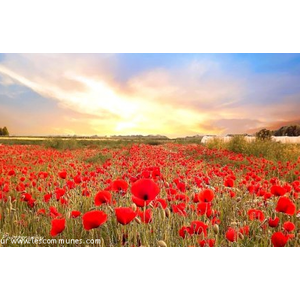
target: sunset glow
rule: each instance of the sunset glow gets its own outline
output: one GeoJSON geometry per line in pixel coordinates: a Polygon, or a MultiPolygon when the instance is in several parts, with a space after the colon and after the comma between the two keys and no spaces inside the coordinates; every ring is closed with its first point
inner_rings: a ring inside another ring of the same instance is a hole
{"type": "Polygon", "coordinates": [[[12,135],[56,135],[60,134],[99,135],[161,134],[173,137],[202,134],[251,133],[262,127],[277,128],[282,125],[299,122],[300,86],[300,56],[291,54],[131,54],[1,54],[0,59],[0,117],[3,124],[9,127],[12,135]]]}

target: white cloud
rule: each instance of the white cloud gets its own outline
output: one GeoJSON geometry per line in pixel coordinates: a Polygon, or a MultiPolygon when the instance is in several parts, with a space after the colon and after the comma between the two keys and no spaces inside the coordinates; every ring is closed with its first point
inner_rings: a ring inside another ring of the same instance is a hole
{"type": "Polygon", "coordinates": [[[7,59],[0,64],[0,71],[2,84],[9,84],[16,83],[26,86],[44,97],[54,100],[62,107],[83,115],[81,119],[86,123],[87,130],[93,130],[92,134],[127,134],[131,133],[150,134],[160,133],[175,136],[208,132],[215,133],[221,133],[232,128],[226,120],[234,120],[233,124],[243,124],[242,128],[248,128],[254,124],[263,124],[273,121],[272,117],[276,112],[272,109],[263,112],[265,106],[257,101],[257,96],[266,97],[271,97],[273,85],[275,91],[287,89],[295,84],[295,78],[286,75],[280,80],[275,76],[255,75],[243,71],[243,77],[236,72],[225,72],[218,63],[210,61],[193,61],[186,65],[169,69],[152,69],[131,77],[125,84],[117,82],[114,75],[117,70],[117,59],[115,55],[98,56],[90,55],[45,55],[34,54],[30,55],[9,55],[7,59]]]}

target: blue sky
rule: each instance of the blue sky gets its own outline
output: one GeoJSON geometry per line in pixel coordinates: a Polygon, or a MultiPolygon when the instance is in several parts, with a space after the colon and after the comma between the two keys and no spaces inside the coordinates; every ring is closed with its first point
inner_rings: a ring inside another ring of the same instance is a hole
{"type": "Polygon", "coordinates": [[[219,62],[230,71],[230,68],[237,68],[241,65],[245,65],[252,71],[256,73],[281,72],[300,72],[300,54],[268,54],[264,53],[260,54],[245,53],[231,54],[167,54],[154,54],[119,54],[123,72],[127,74],[131,74],[152,68],[162,67],[163,68],[171,68],[175,65],[180,65],[192,60],[211,60],[219,62]]]}
{"type": "Polygon", "coordinates": [[[261,128],[277,128],[283,125],[300,122],[299,110],[300,98],[300,54],[295,54],[0,54],[0,114],[1,126],[9,126],[11,134],[22,135],[72,134],[102,135],[125,134],[164,134],[171,137],[200,134],[252,133],[261,128]]]}

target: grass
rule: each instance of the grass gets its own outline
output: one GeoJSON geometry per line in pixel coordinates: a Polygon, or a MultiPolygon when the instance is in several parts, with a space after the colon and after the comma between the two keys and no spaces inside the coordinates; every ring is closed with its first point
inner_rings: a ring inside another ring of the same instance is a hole
{"type": "Polygon", "coordinates": [[[269,160],[275,161],[290,162],[295,162],[299,159],[300,155],[300,145],[294,144],[286,144],[269,140],[256,140],[252,142],[247,142],[244,137],[238,136],[232,138],[229,142],[225,142],[221,139],[215,138],[209,141],[206,145],[209,149],[227,150],[235,153],[239,153],[244,154],[248,156],[263,157],[269,160]]]}
{"type": "Polygon", "coordinates": [[[109,138],[105,139],[101,138],[97,139],[83,138],[42,138],[24,137],[20,138],[11,137],[7,138],[0,138],[0,144],[7,145],[40,145],[49,148],[63,151],[64,150],[71,150],[80,149],[85,147],[92,148],[100,148],[117,149],[135,144],[145,144],[154,146],[172,142],[172,140],[154,139],[145,138],[129,139],[131,138],[117,139],[109,138]]]}
{"type": "Polygon", "coordinates": [[[91,164],[104,164],[107,160],[111,158],[111,154],[105,155],[101,153],[96,153],[96,154],[90,157],[86,158],[83,159],[84,162],[91,164]]]}

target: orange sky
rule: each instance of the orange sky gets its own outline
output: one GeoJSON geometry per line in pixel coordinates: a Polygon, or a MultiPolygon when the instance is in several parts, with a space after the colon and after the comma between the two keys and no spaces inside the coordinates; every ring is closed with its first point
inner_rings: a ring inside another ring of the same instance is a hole
{"type": "Polygon", "coordinates": [[[12,135],[22,135],[75,134],[79,135],[152,134],[161,134],[172,137],[201,134],[217,134],[255,132],[258,128],[279,126],[291,122],[299,122],[300,87],[299,82],[299,57],[295,55],[259,56],[193,54],[81,54],[9,54],[0,56],[0,114],[1,126],[8,126],[12,135]]]}

